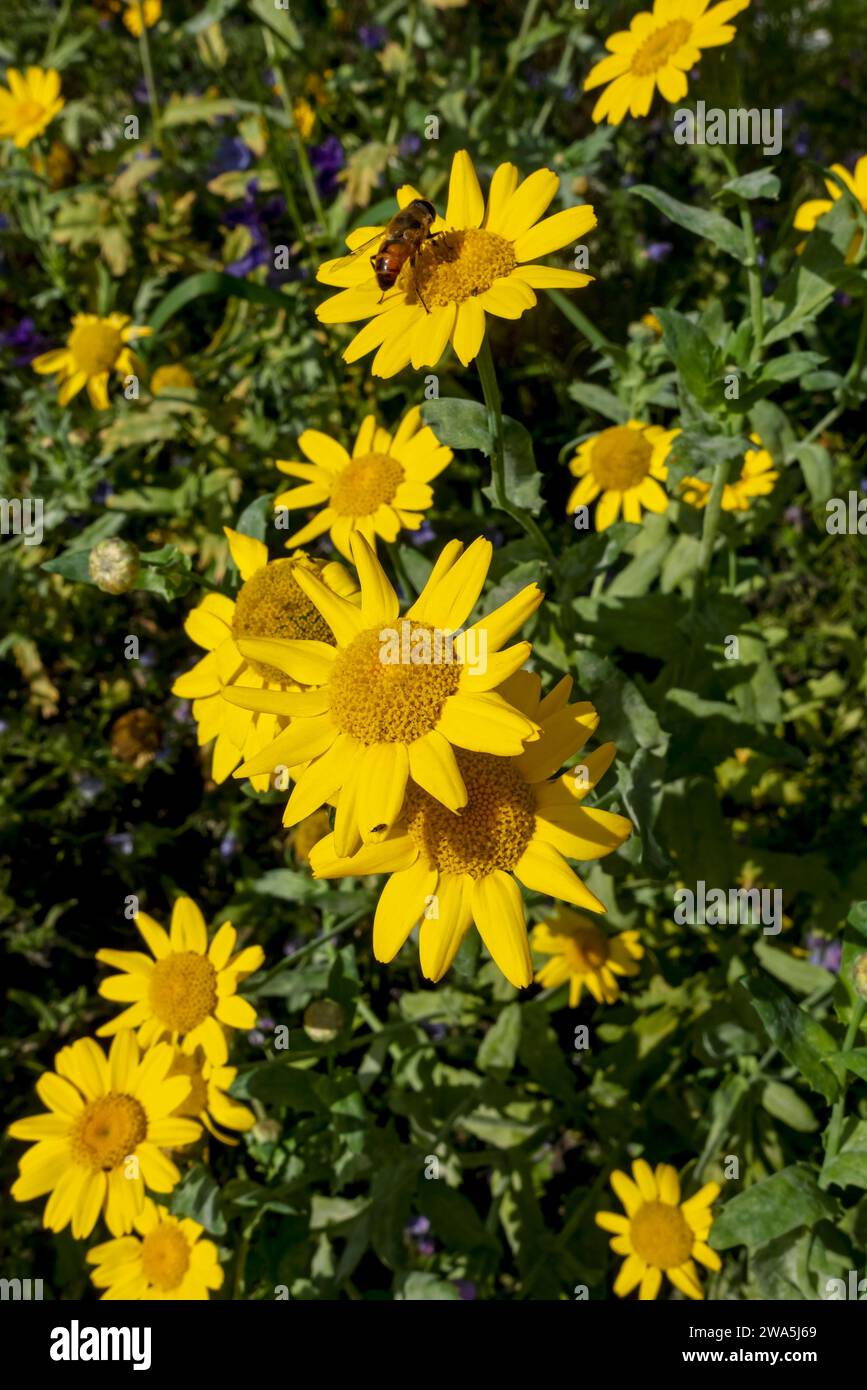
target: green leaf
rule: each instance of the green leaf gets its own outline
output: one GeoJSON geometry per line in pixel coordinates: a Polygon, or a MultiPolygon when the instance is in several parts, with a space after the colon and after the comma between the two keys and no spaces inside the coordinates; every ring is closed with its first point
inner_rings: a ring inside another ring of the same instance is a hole
{"type": "Polygon", "coordinates": [[[763,938],[756,942],[755,953],[764,969],[787,986],[805,995],[810,994],[824,985],[830,986],[832,978],[829,972],[821,967],[791,955],[763,938]]]}
{"type": "Polygon", "coordinates": [[[196,1163],[183,1178],[180,1184],[173,1191],[171,1201],[171,1211],[176,1216],[192,1218],[213,1235],[223,1235],[227,1227],[221,1208],[221,1196],[220,1189],[214,1178],[201,1163],[196,1163]]]}
{"type": "Polygon", "coordinates": [[[756,977],[744,977],[738,982],[747,992],[771,1040],[814,1089],[818,1091],[830,1102],[835,1100],[839,1092],[838,1082],[822,1058],[837,1054],[837,1045],[830,1033],[796,1004],[768,975],[756,977]]]}
{"type": "Polygon", "coordinates": [[[67,579],[77,582],[81,582],[94,585],[89,573],[89,562],[90,548],[85,549],[67,550],[53,560],[42,563],[40,568],[50,573],[56,573],[67,579]]]}
{"type": "Polygon", "coordinates": [[[485,406],[475,401],[452,398],[443,398],[425,402],[421,407],[422,418],[434,431],[441,443],[453,449],[477,449],[489,455],[493,446],[488,425],[488,416],[485,406]]]}
{"type": "Polygon", "coordinates": [[[676,310],[659,308],[655,311],[663,328],[664,342],[678,371],[681,382],[698,401],[711,407],[718,406],[724,399],[721,388],[722,364],[719,352],[700,326],[676,310]]]}
{"type": "Polygon", "coordinates": [[[289,306],[285,296],[265,286],[216,271],[208,271],[195,274],[182,281],[162,299],[150,318],[150,325],[154,333],[158,333],[170,319],[196,299],[207,296],[236,297],[274,309],[286,310],[289,306]]]}
{"type": "Polygon", "coordinates": [[[715,1250],[724,1250],[742,1244],[752,1249],[802,1226],[811,1226],[823,1218],[833,1219],[837,1214],[837,1204],[819,1188],[815,1170],[806,1163],[796,1163],[765,1179],[730,1199],[713,1223],[709,1243],[715,1250]]]}
{"type": "Polygon", "coordinates": [[[716,196],[720,198],[727,196],[748,200],[760,198],[777,200],[782,182],[769,166],[727,181],[716,196]]]}
{"type": "Polygon", "coordinates": [[[500,1079],[504,1079],[513,1071],[521,1034],[521,1007],[516,1001],[504,1006],[495,1022],[484,1037],[478,1050],[477,1063],[479,1069],[500,1079]]]}
{"type": "Polygon", "coordinates": [[[761,1104],[769,1114],[797,1132],[806,1133],[814,1133],[819,1127],[819,1122],[810,1108],[791,1086],[776,1080],[769,1080],[764,1084],[761,1094],[761,1104]]]}
{"type": "Polygon", "coordinates": [[[591,382],[575,382],[568,387],[568,394],[589,410],[603,416],[617,424],[624,424],[629,418],[629,409],[613,393],[591,382]]]}
{"type": "MultiPolygon", "coordinates": [[[[540,489],[542,478],[536,467],[531,436],[524,426],[509,417],[503,416],[504,449],[504,479],[506,496],[513,503],[534,515],[540,511],[542,502],[540,489]]],[[[493,482],[480,491],[497,505],[496,491],[493,482]]]]}
{"type": "Polygon", "coordinates": [[[499,1244],[495,1237],[487,1231],[474,1206],[462,1193],[448,1186],[442,1179],[425,1181],[421,1184],[416,1204],[421,1214],[428,1218],[437,1237],[447,1249],[468,1252],[479,1250],[498,1251],[499,1244]]]}
{"type": "Polygon", "coordinates": [[[824,508],[827,501],[834,494],[833,465],[830,453],[823,445],[816,443],[801,443],[792,447],[791,452],[800,465],[803,476],[812,501],[815,506],[824,508]]]}
{"type": "Polygon", "coordinates": [[[853,904],[847,918],[848,923],[861,935],[867,939],[867,901],[861,901],[853,904]]]}
{"type": "Polygon", "coordinates": [[[256,499],[245,508],[238,520],[235,529],[240,532],[264,543],[267,538],[268,527],[273,513],[273,501],[270,495],[256,499]]]}
{"type": "Polygon", "coordinates": [[[842,1188],[849,1186],[867,1189],[867,1152],[852,1151],[838,1154],[824,1169],[823,1178],[826,1183],[833,1183],[842,1188]]]}
{"type": "Polygon", "coordinates": [[[455,1283],[444,1280],[434,1273],[419,1271],[413,1271],[403,1278],[395,1295],[395,1301],[460,1301],[461,1297],[459,1289],[455,1283]]]}
{"type": "Polygon", "coordinates": [[[735,224],[719,214],[701,209],[682,203],[653,186],[638,184],[628,191],[647,200],[672,221],[698,236],[709,241],[743,264],[747,259],[747,248],[744,234],[735,224]]]}
{"type": "Polygon", "coordinates": [[[823,216],[806,239],[805,247],[796,264],[780,283],[770,301],[765,345],[769,346],[802,331],[830,304],[833,294],[847,275],[846,256],[857,228],[848,199],[842,197],[828,213],[823,216]]]}

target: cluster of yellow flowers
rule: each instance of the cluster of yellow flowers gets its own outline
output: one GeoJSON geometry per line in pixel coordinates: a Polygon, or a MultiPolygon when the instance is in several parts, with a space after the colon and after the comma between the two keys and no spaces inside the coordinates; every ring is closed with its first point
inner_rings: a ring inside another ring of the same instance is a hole
{"type": "Polygon", "coordinates": [[[224,1281],[215,1243],[201,1238],[203,1228],[193,1220],[174,1216],[148,1194],[170,1195],[182,1177],[173,1155],[202,1139],[202,1126],[223,1143],[238,1142],[222,1131],[246,1132],[255,1122],[254,1114],[227,1094],[238,1072],[228,1064],[228,1035],[232,1029],[250,1029],[256,1021],[252,1005],[237,994],[239,982],[261,966],[265,955],[257,945],[236,951],[237,933],[227,920],[210,939],[203,916],[192,899],[179,899],[174,905],[169,933],[142,911],[134,919],[148,952],[99,950],[96,958],[119,971],[99,984],[101,996],[129,1006],[96,1033],[113,1039],[107,1052],[94,1038],[82,1038],[57,1052],[54,1071],[43,1073],[35,1087],[47,1111],[12,1123],[9,1135],[32,1144],[22,1156],[12,1196],[22,1202],[49,1194],[43,1223],[55,1233],[70,1225],[74,1238],[87,1239],[102,1216],[111,1239],[87,1252],[94,1283],[106,1299],[207,1299],[224,1281]]]}
{"type": "MultiPolygon", "coordinates": [[[[186,617],[186,632],[206,654],[174,684],[174,694],[191,700],[201,745],[213,743],[213,778],[247,778],[256,790],[286,789],[284,827],[298,826],[327,808],[332,828],[308,850],[312,873],[319,879],[388,874],[373,920],[373,953],[391,962],[417,925],[421,970],[433,982],[442,979],[472,925],[511,985],[525,989],[535,978],[531,949],[548,958],[535,979],[612,1004],[644,953],[635,931],[610,937],[597,923],[605,908],[567,861],[597,861],[622,845],[632,829],[625,817],[584,804],[615,758],[611,742],[583,753],[600,720],[590,702],[572,699],[568,675],[547,688],[529,667],[531,640],[515,640],[544,600],[535,582],[468,622],[485,589],[493,548],[484,538],[444,545],[419,596],[399,596],[376,552],[419,526],[452,455],[414,407],[390,431],[368,414],[350,448],[315,429],[300,434],[300,459],[276,463],[297,484],[276,498],[276,510],[319,509],[287,539],[288,557],[271,560],[263,542],[227,529],[228,545],[241,582],[235,597],[212,592],[186,617]],[[528,935],[521,886],[568,904],[528,935]],[[303,547],[326,535],[345,563],[309,554],[303,547]]],[[[222,1283],[217,1251],[196,1223],[172,1217],[146,1194],[170,1194],[181,1176],[170,1154],[199,1140],[202,1128],[244,1131],[255,1117],[226,1094],[236,1072],[228,1065],[227,1030],[250,1028],[256,1016],[236,987],[264,959],[258,946],[235,953],[236,931],[225,922],[212,939],[194,902],[176,902],[169,934],[141,912],[135,922],[151,953],[100,951],[97,958],[121,971],[99,986],[103,997],[129,1006],[98,1033],[114,1037],[108,1054],[91,1038],[64,1047],[36,1089],[48,1112],[12,1125],[12,1136],[31,1141],[13,1192],[20,1201],[49,1194],[44,1223],[85,1239],[102,1216],[113,1239],[89,1251],[94,1283],[112,1298],[205,1298],[222,1283]]],[[[435,368],[449,344],[465,367],[482,353],[489,315],[515,321],[536,304],[536,290],[585,288],[591,275],[537,262],[591,232],[597,216],[587,203],[546,216],[561,181],[547,168],[522,179],[511,162],[496,168],[485,198],[469,154],[459,150],[452,164],[445,214],[434,216],[424,246],[384,293],[365,255],[343,256],[320,266],[317,279],[336,290],[316,311],[323,325],[363,322],[342,356],[351,363],[373,353],[371,375],[387,379],[406,367],[435,368]]],[[[587,75],[585,90],[604,87],[592,119],[612,123],[647,114],[657,90],[669,103],[682,99],[702,50],[732,41],[731,20],[750,0],[659,0],[606,42],[610,54],[587,75]]],[[[624,1261],[614,1292],[655,1299],[664,1273],[687,1297],[702,1297],[694,1261],[720,1268],[707,1242],[715,1183],[682,1203],[675,1169],[638,1160],[611,1180],[627,1214],[597,1217],[624,1261]]],[[[632,419],[583,440],[569,466],[577,480],[566,510],[595,505],[597,529],[667,509],[667,460],[679,431],[632,419]]],[[[130,343],[151,331],[114,312],[76,315],[66,346],[35,359],[36,372],[58,375],[61,406],[85,389],[95,410],[107,409],[109,376],[142,373],[130,343]]],[[[0,96],[0,134],[24,149],[63,109],[59,73],[10,69],[0,96]]],[[[777,481],[771,456],[755,435],[738,480],[727,486],[722,507],[740,512],[777,481]]],[[[160,0],[129,0],[123,22],[137,35],[160,19],[160,0]]],[[[178,364],[155,373],[152,391],[194,384],[178,364]]],[[[709,485],[688,477],[680,497],[697,508],[707,505],[709,485]]],[[[383,236],[386,228],[370,225],[346,239],[350,254],[383,236]]],[[[794,225],[808,231],[832,205],[805,203],[794,225]]],[[[867,159],[846,183],[867,207],[867,159]]],[[[409,184],[396,191],[399,210],[423,198],[409,184]]],[[[295,105],[302,134],[309,107],[295,105]]]]}

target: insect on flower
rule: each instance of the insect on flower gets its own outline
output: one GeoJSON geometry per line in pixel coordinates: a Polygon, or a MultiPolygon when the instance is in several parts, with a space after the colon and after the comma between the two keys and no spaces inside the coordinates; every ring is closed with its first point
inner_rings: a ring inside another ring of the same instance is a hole
{"type": "Polygon", "coordinates": [[[420,290],[416,273],[416,261],[424,242],[434,240],[443,233],[431,233],[430,229],[437,212],[431,203],[423,199],[415,199],[393,217],[384,230],[355,248],[350,255],[333,263],[333,268],[337,269],[354,262],[356,258],[381,237],[378,252],[370,258],[377,284],[384,294],[393,288],[404,265],[410,263],[416,293],[426,312],[430,312],[420,290]]]}

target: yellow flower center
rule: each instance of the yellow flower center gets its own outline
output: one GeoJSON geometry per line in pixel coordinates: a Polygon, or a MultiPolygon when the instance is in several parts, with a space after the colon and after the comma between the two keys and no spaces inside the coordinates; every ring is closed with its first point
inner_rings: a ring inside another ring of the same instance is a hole
{"type": "Polygon", "coordinates": [[[477,880],[498,869],[510,871],[520,858],[532,837],[535,825],[535,804],[532,791],[510,759],[456,749],[455,753],[468,793],[468,805],[457,816],[411,781],[407,790],[407,832],[435,868],[444,873],[467,873],[477,880]]]}
{"type": "Polygon", "coordinates": [[[176,1050],[174,1059],[168,1073],[168,1077],[182,1075],[189,1079],[191,1088],[187,1096],[174,1110],[173,1114],[196,1118],[207,1109],[208,1097],[207,1083],[203,1074],[203,1053],[198,1047],[193,1055],[188,1055],[176,1050]]]}
{"type": "Polygon", "coordinates": [[[72,1124],[69,1137],[71,1153],[75,1162],[96,1170],[110,1170],[119,1166],[147,1137],[147,1120],[145,1111],[136,1099],[126,1094],[110,1093],[88,1103],[72,1124]]]}
{"type": "Polygon", "coordinates": [[[123,346],[120,331],[102,320],[80,324],[74,328],[68,341],[68,347],[74,361],[74,371],[84,371],[90,378],[112,369],[123,346]]]}
{"type": "Polygon", "coordinates": [[[353,459],[338,477],[331,496],[331,506],[342,516],[365,516],[373,514],[380,505],[392,502],[397,490],[405,475],[402,465],[390,456],[374,452],[353,459]]]}
{"type": "Polygon", "coordinates": [[[414,266],[405,264],[397,280],[398,287],[404,292],[409,303],[419,303],[421,298],[429,309],[453,303],[461,303],[486,291],[497,280],[510,274],[517,266],[513,243],[498,235],[483,229],[468,229],[448,232],[423,244],[414,266]]]}
{"type": "Polygon", "coordinates": [[[602,431],[594,442],[591,454],[591,472],[601,489],[624,492],[638,486],[649,473],[652,455],[652,447],[642,432],[622,425],[602,431]]]}
{"type": "Polygon", "coordinates": [[[650,1265],[662,1269],[680,1266],[691,1257],[694,1237],[679,1207],[657,1201],[644,1203],[630,1220],[630,1238],[636,1253],[650,1265]]]}
{"type": "Polygon", "coordinates": [[[653,32],[640,44],[632,59],[631,70],[634,75],[642,77],[651,75],[665,67],[676,53],[689,39],[692,32],[692,24],[683,18],[676,18],[653,32]]]}
{"type": "Polygon", "coordinates": [[[444,701],[457,692],[462,665],[455,655],[451,636],[428,625],[401,620],[394,628],[373,628],[360,633],[337,655],[330,678],[331,718],[341,731],[351,734],[363,744],[388,743],[409,744],[433,730],[440,718],[444,701]]]}
{"type": "MultiPolygon", "coordinates": [[[[334,638],[325,620],[300,588],[295,577],[296,568],[301,565],[319,578],[325,562],[315,561],[300,553],[294,557],[272,561],[254,574],[244,583],[236,598],[232,624],[233,638],[270,638],[315,640],[334,645],[334,638]]],[[[251,660],[250,664],[265,680],[286,686],[286,674],[265,663],[251,660]]]]}
{"type": "Polygon", "coordinates": [[[144,1273],[150,1284],[165,1292],[170,1292],[179,1286],[188,1270],[190,1262],[190,1249],[187,1241],[178,1226],[172,1222],[163,1222],[154,1230],[145,1236],[142,1243],[141,1260],[144,1273]]]}
{"type": "Polygon", "coordinates": [[[150,1004],[153,1012],[167,1030],[185,1035],[200,1025],[213,1012],[217,1001],[216,972],[207,957],[191,951],[171,953],[156,963],[151,975],[149,991],[150,1004]]]}
{"type": "Polygon", "coordinates": [[[20,103],[17,109],[16,114],[17,123],[23,126],[38,122],[43,117],[45,109],[40,103],[31,99],[20,103]]]}
{"type": "Polygon", "coordinates": [[[570,935],[564,946],[564,954],[572,970],[584,974],[597,971],[607,962],[609,954],[608,940],[602,932],[593,926],[582,927],[574,929],[574,935],[570,935]]]}

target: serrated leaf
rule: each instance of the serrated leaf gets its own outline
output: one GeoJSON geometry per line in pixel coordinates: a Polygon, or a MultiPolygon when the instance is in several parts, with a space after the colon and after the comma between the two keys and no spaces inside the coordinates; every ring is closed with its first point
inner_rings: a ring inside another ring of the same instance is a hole
{"type": "Polygon", "coordinates": [[[798,1163],[770,1176],[730,1199],[713,1222],[709,1243],[715,1250],[724,1250],[741,1244],[753,1249],[802,1226],[811,1226],[824,1218],[834,1219],[837,1214],[837,1204],[819,1188],[815,1170],[806,1163],[798,1163]]]}

